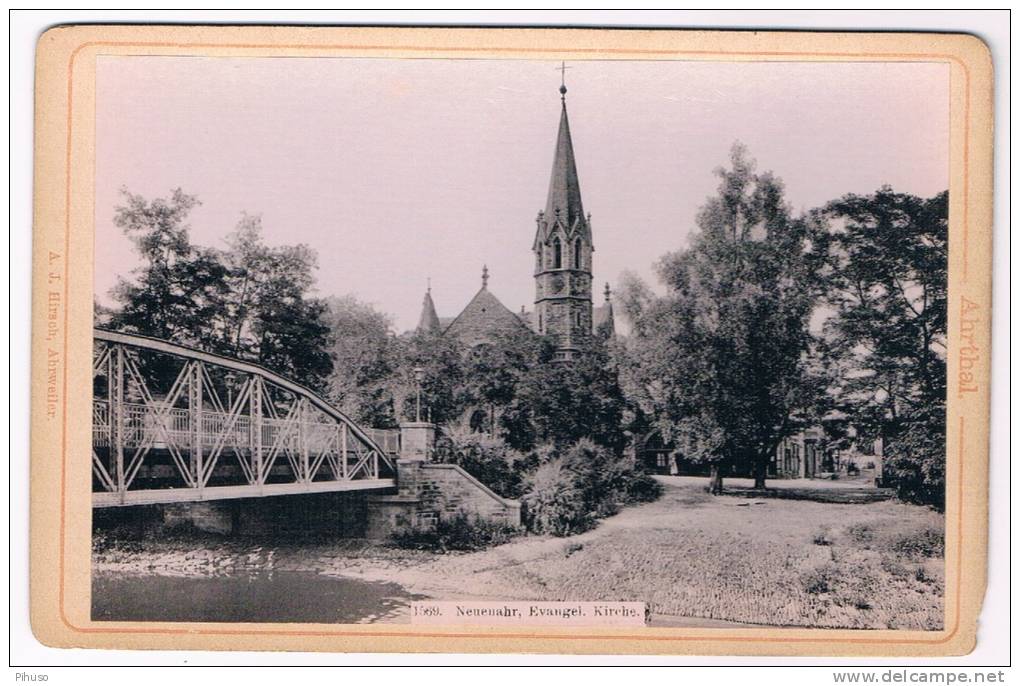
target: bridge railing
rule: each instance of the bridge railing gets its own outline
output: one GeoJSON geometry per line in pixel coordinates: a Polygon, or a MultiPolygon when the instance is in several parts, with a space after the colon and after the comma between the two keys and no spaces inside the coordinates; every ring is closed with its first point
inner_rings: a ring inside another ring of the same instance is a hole
{"type": "Polygon", "coordinates": [[[391,486],[395,471],[393,459],[399,450],[399,438],[394,432],[366,430],[310,391],[257,365],[141,336],[96,330],[94,355],[93,444],[92,454],[94,502],[103,505],[172,501],[391,486]]]}

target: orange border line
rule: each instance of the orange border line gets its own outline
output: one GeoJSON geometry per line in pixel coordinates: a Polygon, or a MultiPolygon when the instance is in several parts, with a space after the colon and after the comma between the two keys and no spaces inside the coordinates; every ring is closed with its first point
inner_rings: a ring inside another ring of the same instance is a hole
{"type": "MultiPolygon", "coordinates": [[[[69,284],[64,278],[64,325],[63,412],[61,430],[61,494],[58,604],[61,621],[71,630],[80,633],[248,636],[377,637],[416,638],[532,639],[667,641],[707,641],[854,644],[907,644],[938,645],[948,642],[958,633],[961,613],[962,564],[964,417],[959,416],[957,500],[957,555],[953,628],[945,636],[936,639],[858,638],[854,637],[832,638],[833,632],[854,630],[804,628],[769,628],[770,631],[801,631],[824,632],[827,637],[764,637],[740,635],[725,635],[725,630],[712,630],[706,635],[665,636],[657,635],[580,635],[532,633],[399,632],[323,630],[319,631],[273,629],[247,630],[203,628],[182,628],[80,627],[70,622],[65,612],[66,498],[67,447],[68,305],[69,284]]],[[[65,166],[65,263],[70,265],[71,184],[73,91],[73,70],[78,54],[86,48],[95,46],[193,49],[214,48],[298,50],[517,53],[540,54],[621,54],[679,56],[683,55],[763,57],[831,57],[836,62],[843,62],[850,58],[862,58],[878,62],[899,58],[914,61],[952,61],[964,69],[963,222],[963,281],[967,274],[970,108],[970,74],[966,63],[955,55],[938,53],[850,53],[765,51],[655,50],[609,48],[589,48],[579,49],[438,47],[363,45],[242,44],[95,41],[84,43],[71,52],[68,65],[67,92],[67,128],[65,166]]]]}

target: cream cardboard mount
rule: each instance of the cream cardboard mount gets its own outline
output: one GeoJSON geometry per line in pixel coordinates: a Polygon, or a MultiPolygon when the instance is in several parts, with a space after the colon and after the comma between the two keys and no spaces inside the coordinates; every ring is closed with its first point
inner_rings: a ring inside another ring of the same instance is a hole
{"type": "Polygon", "coordinates": [[[974,648],[986,574],[991,263],[992,153],[992,70],[988,48],[972,36],[894,33],[873,34],[565,29],[506,29],[147,26],[62,26],[45,32],[38,41],[36,70],[31,497],[31,616],[34,633],[45,644],[59,647],[380,652],[496,652],[910,656],[963,655],[974,648]],[[96,199],[96,64],[102,57],[131,55],[241,58],[546,60],[551,63],[591,61],[852,62],[940,63],[949,70],[949,261],[944,623],[939,631],[814,629],[741,626],[691,627],[550,624],[530,627],[456,623],[368,624],[96,621],[91,612],[92,429],[93,307],[96,199]]]}

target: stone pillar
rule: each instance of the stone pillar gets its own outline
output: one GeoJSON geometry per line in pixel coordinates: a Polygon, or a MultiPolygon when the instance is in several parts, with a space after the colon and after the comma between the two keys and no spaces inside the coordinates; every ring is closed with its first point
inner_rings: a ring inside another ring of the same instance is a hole
{"type": "Polygon", "coordinates": [[[436,425],[426,422],[405,422],[400,424],[401,439],[400,460],[429,461],[433,454],[435,442],[436,425]]]}
{"type": "MultiPolygon", "coordinates": [[[[427,509],[421,498],[422,477],[421,470],[425,457],[401,458],[396,461],[397,473],[397,493],[393,495],[369,496],[368,503],[366,537],[370,539],[385,539],[394,534],[408,532],[414,530],[429,530],[434,529],[438,520],[438,513],[427,509]]],[[[402,440],[402,454],[407,443],[402,440]]],[[[405,429],[402,425],[402,436],[405,429]]]]}

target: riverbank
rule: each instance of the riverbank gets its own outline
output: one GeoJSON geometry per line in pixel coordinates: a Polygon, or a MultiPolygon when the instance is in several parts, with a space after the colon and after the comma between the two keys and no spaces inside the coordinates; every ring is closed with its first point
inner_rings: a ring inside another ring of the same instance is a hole
{"type": "MultiPolygon", "coordinates": [[[[782,498],[712,497],[703,492],[704,479],[662,477],[665,491],[660,501],[626,509],[585,534],[566,538],[528,536],[481,552],[438,554],[397,548],[361,540],[269,543],[208,537],[141,541],[99,541],[93,556],[96,575],[152,575],[227,578],[276,570],[394,584],[410,595],[444,599],[553,600],[614,600],[647,602],[660,621],[692,626],[736,623],[851,628],[940,629],[943,621],[942,515],[923,508],[890,501],[846,504],[782,498]]],[[[398,614],[388,621],[406,621],[398,614]]]]}

